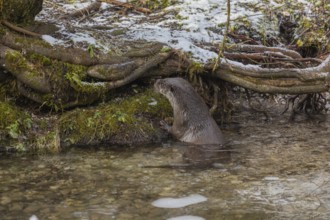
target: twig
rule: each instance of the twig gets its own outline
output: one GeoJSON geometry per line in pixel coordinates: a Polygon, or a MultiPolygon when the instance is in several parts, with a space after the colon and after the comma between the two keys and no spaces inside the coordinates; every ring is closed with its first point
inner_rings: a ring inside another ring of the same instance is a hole
{"type": "Polygon", "coordinates": [[[215,71],[217,68],[218,67],[220,58],[223,57],[223,53],[225,48],[228,35],[229,31],[230,23],[231,7],[230,0],[227,0],[227,17],[225,33],[221,45],[220,43],[219,49],[218,56],[216,61],[213,67],[212,72],[216,72],[215,71]]]}
{"type": "Polygon", "coordinates": [[[223,53],[224,57],[225,57],[231,60],[243,59],[247,59],[252,61],[256,61],[265,60],[270,58],[273,60],[289,62],[297,63],[310,62],[314,62],[318,64],[322,63],[323,62],[321,59],[313,58],[301,58],[293,59],[290,57],[278,52],[274,52],[254,53],[231,53],[225,52],[223,53]]]}

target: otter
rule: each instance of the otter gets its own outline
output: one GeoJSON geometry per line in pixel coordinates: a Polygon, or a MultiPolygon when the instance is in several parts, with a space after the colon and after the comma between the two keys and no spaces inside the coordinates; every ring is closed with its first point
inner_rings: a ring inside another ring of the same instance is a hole
{"type": "Polygon", "coordinates": [[[164,95],[169,101],[173,109],[174,120],[172,126],[167,126],[166,129],[175,137],[181,141],[197,145],[224,145],[224,139],[221,131],[212,116],[210,115],[209,110],[202,98],[193,88],[189,82],[182,78],[176,77],[178,78],[168,78],[156,80],[154,87],[156,91],[164,95]]]}

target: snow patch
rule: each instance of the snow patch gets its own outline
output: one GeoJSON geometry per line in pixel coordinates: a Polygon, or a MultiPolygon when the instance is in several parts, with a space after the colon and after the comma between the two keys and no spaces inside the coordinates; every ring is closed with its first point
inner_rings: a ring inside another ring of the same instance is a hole
{"type": "Polygon", "coordinates": [[[186,206],[203,202],[207,201],[207,198],[201,195],[197,194],[194,194],[189,196],[180,198],[162,198],[157,200],[153,202],[152,203],[153,206],[161,208],[181,208],[186,206]]]}
{"type": "Polygon", "coordinates": [[[48,43],[53,46],[56,45],[62,44],[65,43],[61,40],[55,38],[49,35],[42,35],[42,39],[48,43]]]}

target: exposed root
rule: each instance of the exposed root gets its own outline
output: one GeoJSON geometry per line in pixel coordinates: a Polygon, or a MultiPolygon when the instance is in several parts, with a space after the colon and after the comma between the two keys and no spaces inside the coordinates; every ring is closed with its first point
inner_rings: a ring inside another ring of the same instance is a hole
{"type": "Polygon", "coordinates": [[[213,104],[209,111],[210,111],[210,112],[212,116],[215,112],[218,106],[218,96],[220,88],[214,83],[212,83],[213,93],[213,104]]]}
{"type": "MultiPolygon", "coordinates": [[[[264,120],[268,121],[269,119],[269,115],[268,115],[266,110],[261,109],[253,105],[252,105],[251,101],[251,97],[250,93],[246,88],[245,91],[248,101],[249,107],[254,111],[258,113],[261,113],[267,118],[264,120]]],[[[261,105],[261,104],[259,100],[258,100],[260,107],[261,105]]]]}
{"type": "Polygon", "coordinates": [[[307,115],[308,117],[312,117],[313,114],[319,114],[328,110],[326,107],[327,101],[325,97],[320,93],[314,93],[316,94],[311,94],[297,95],[290,98],[288,100],[284,110],[282,113],[283,114],[289,110],[291,108],[290,121],[293,121],[296,115],[296,114],[303,113],[307,115]]]}

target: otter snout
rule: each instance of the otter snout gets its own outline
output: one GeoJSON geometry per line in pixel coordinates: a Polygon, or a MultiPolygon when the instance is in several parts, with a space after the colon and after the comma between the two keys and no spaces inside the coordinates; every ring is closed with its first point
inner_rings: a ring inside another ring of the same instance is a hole
{"type": "Polygon", "coordinates": [[[155,83],[154,84],[154,90],[159,93],[161,93],[161,85],[163,81],[162,79],[157,79],[155,83]]]}

